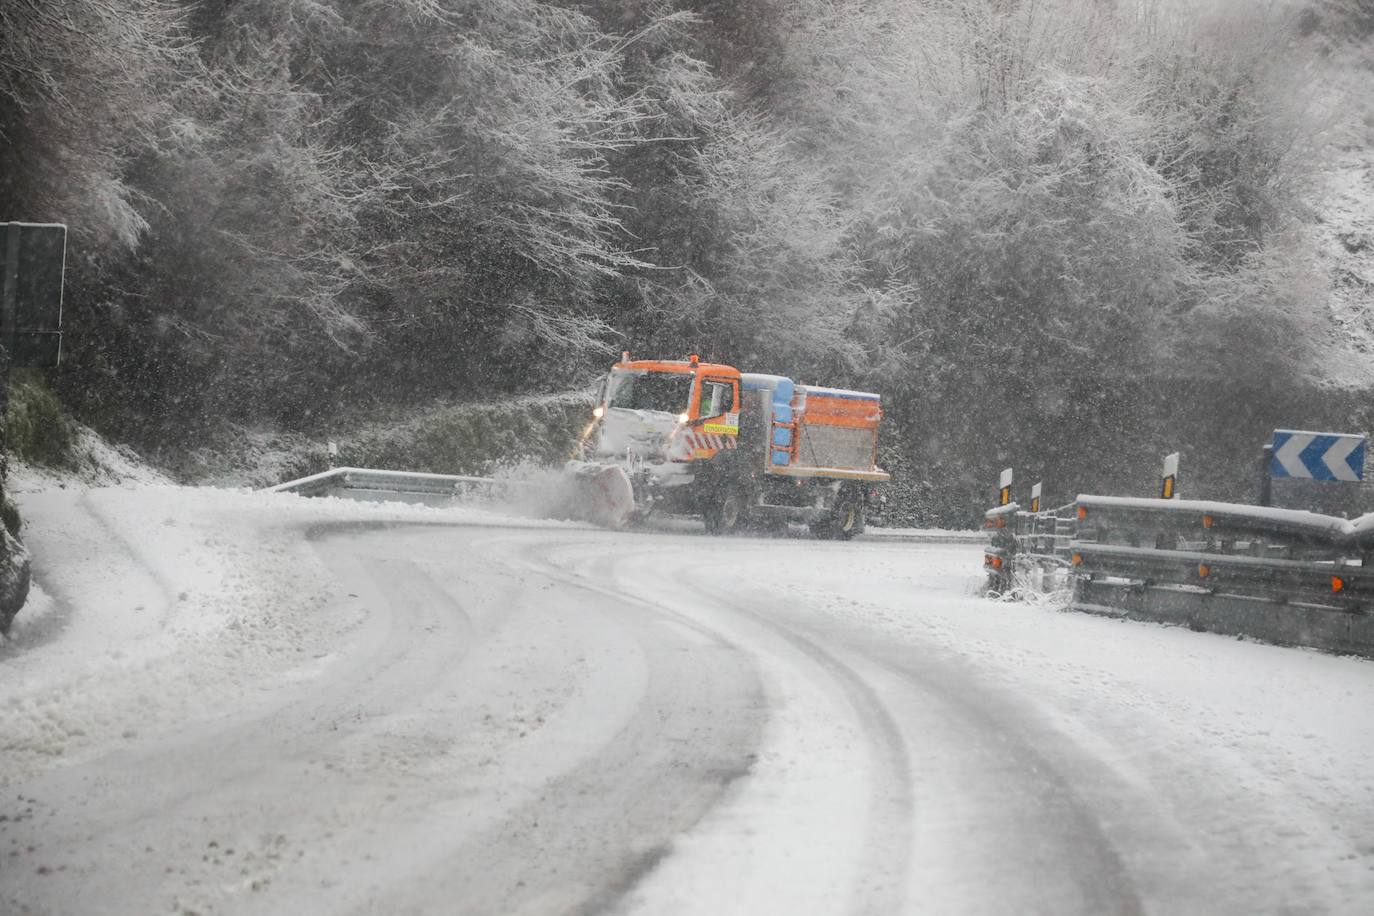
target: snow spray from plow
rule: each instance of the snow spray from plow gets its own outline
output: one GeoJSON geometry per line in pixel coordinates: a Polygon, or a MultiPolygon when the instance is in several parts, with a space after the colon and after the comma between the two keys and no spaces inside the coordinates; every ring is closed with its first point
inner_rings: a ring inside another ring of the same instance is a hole
{"type": "Polygon", "coordinates": [[[620,466],[577,462],[570,462],[563,471],[570,504],[568,514],[572,517],[579,517],[607,527],[619,527],[629,520],[635,509],[634,495],[632,485],[625,471],[620,466]]]}

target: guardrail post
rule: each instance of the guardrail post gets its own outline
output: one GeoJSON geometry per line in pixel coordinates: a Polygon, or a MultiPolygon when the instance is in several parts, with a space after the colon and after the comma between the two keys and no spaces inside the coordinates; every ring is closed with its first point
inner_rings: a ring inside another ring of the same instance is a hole
{"type": "Polygon", "coordinates": [[[1178,476],[1180,455],[1177,451],[1164,457],[1161,474],[1161,499],[1178,499],[1178,476]]]}
{"type": "Polygon", "coordinates": [[[1272,444],[1265,444],[1262,448],[1260,467],[1260,472],[1258,505],[1265,507],[1272,506],[1272,471],[1273,449],[1272,444]]]}
{"type": "Polygon", "coordinates": [[[989,535],[989,543],[985,552],[984,563],[988,578],[987,589],[990,594],[997,595],[1009,591],[1013,583],[1012,572],[1018,550],[1017,530],[1021,522],[1016,503],[1008,503],[985,512],[985,528],[989,535]]]}

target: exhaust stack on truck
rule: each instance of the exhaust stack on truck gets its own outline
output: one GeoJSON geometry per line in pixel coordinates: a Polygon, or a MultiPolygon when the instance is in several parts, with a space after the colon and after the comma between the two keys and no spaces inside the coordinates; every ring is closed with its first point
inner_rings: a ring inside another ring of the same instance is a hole
{"type": "Polygon", "coordinates": [[[744,373],[732,366],[689,360],[631,360],[628,353],[612,367],[570,469],[582,483],[589,515],[612,525],[653,511],[701,515],[709,531],[725,533],[747,524],[806,523],[818,537],[849,538],[863,530],[866,510],[876,495],[874,486],[890,478],[876,463],[877,433],[882,414],[879,394],[798,384],[784,376],[744,373]]]}

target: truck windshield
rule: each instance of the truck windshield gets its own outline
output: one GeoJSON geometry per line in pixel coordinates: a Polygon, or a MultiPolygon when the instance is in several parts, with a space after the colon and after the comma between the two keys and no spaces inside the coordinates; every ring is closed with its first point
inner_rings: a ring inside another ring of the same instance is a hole
{"type": "Polygon", "coordinates": [[[638,372],[614,371],[611,375],[608,390],[607,403],[609,407],[664,412],[676,414],[685,411],[689,405],[693,375],[688,373],[638,372]]]}

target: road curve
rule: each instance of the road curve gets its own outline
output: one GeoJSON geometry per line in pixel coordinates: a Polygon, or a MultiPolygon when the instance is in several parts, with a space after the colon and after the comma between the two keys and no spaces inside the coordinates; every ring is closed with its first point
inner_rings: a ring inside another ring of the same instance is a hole
{"type": "MultiPolygon", "coordinates": [[[[1196,634],[998,605],[973,597],[977,548],[736,538],[562,528],[325,523],[301,532],[340,587],[318,614],[349,622],[336,644],[259,687],[257,700],[6,784],[21,807],[0,825],[2,909],[17,913],[1047,913],[1359,913],[1374,889],[1374,806],[1367,786],[1315,797],[1307,764],[1257,752],[1249,734],[1207,729],[1208,709],[1142,674],[1095,670],[1084,645],[1128,657],[1134,633],[1146,652],[1201,654],[1223,680],[1235,643],[1196,634]]],[[[1342,665],[1336,683],[1374,684],[1364,669],[1342,665]]]]}

